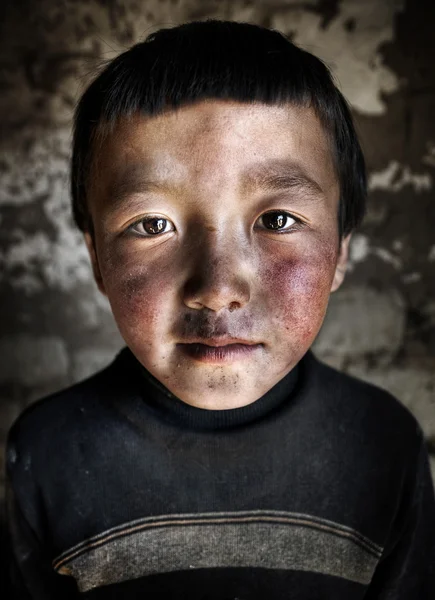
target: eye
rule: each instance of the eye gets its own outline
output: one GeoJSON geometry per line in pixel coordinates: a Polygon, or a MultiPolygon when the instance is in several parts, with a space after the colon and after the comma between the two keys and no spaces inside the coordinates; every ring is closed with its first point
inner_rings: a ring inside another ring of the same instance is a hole
{"type": "Polygon", "coordinates": [[[264,228],[273,231],[282,232],[286,232],[294,230],[298,228],[302,224],[301,221],[289,213],[282,211],[271,211],[264,214],[258,220],[263,223],[264,228]]]}
{"type": "Polygon", "coordinates": [[[142,219],[133,224],[129,228],[129,230],[141,236],[147,237],[156,236],[160,234],[175,230],[173,226],[171,228],[171,221],[168,220],[159,216],[149,216],[142,219]]]}

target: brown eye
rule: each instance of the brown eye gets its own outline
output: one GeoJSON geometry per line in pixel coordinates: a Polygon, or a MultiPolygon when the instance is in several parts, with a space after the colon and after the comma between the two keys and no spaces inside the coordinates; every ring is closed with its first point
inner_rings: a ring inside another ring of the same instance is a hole
{"type": "Polygon", "coordinates": [[[171,222],[165,218],[159,217],[147,217],[138,222],[131,227],[132,231],[140,235],[145,236],[155,236],[161,233],[165,233],[174,229],[172,228],[167,229],[171,222]]]}
{"type": "Polygon", "coordinates": [[[274,211],[265,214],[260,217],[262,221],[265,228],[272,230],[282,231],[286,231],[298,222],[294,217],[288,213],[278,211],[274,211]]]}

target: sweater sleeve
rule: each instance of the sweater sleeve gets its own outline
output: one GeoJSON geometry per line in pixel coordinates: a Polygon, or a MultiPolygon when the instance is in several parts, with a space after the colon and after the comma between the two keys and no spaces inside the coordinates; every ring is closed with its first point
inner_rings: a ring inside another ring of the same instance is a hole
{"type": "Polygon", "coordinates": [[[404,493],[386,549],[375,572],[366,596],[365,600],[434,600],[435,596],[435,503],[434,486],[431,474],[427,449],[422,432],[420,432],[420,443],[416,461],[411,466],[411,486],[404,485],[404,493]]]}
{"type": "Polygon", "coordinates": [[[48,549],[44,547],[21,507],[19,498],[30,500],[33,495],[31,490],[25,490],[14,476],[14,472],[8,459],[6,465],[6,482],[5,507],[7,528],[7,539],[9,555],[7,560],[8,564],[9,593],[8,598],[12,600],[69,600],[79,597],[75,580],[71,577],[63,576],[56,573],[52,567],[48,549]]]}

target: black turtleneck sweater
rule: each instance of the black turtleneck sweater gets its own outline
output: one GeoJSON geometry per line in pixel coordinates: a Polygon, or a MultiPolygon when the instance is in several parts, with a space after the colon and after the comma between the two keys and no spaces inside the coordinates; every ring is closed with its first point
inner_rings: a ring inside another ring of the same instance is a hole
{"type": "Polygon", "coordinates": [[[129,350],[125,348],[109,367],[89,379],[26,408],[10,430],[7,447],[7,507],[13,556],[10,567],[15,597],[38,599],[97,598],[285,600],[433,600],[435,596],[435,498],[422,431],[411,413],[386,392],[322,365],[311,352],[264,396],[246,407],[219,411],[194,408],[175,397],[140,365],[129,350]]]}

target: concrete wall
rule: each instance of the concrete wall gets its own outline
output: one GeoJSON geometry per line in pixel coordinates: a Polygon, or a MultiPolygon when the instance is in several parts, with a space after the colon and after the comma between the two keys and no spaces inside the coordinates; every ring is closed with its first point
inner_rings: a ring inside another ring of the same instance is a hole
{"type": "Polygon", "coordinates": [[[330,64],[342,89],[353,106],[370,170],[370,208],[364,225],[353,238],[349,275],[343,288],[332,297],[328,317],[316,344],[316,353],[330,363],[390,390],[415,413],[426,433],[431,452],[435,456],[435,212],[433,182],[435,174],[435,51],[433,31],[435,12],[433,2],[396,0],[265,0],[261,1],[161,0],[63,0],[23,0],[19,3],[3,2],[0,17],[0,123],[0,291],[1,313],[0,336],[0,448],[11,422],[24,407],[41,396],[77,381],[110,361],[121,343],[106,302],[96,291],[82,238],[72,225],[69,202],[68,174],[73,106],[101,60],[110,59],[157,28],[199,18],[216,17],[250,21],[279,29],[330,64]]]}

